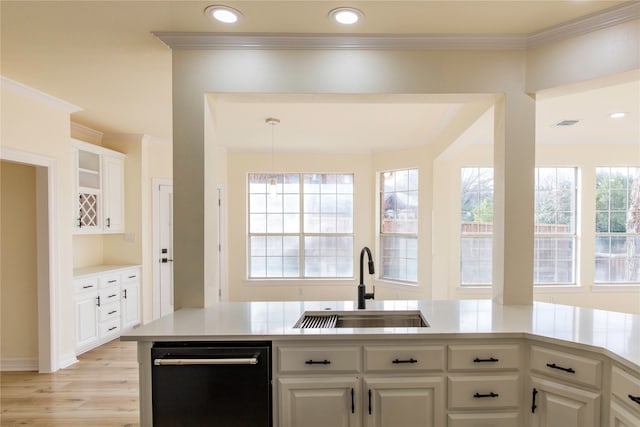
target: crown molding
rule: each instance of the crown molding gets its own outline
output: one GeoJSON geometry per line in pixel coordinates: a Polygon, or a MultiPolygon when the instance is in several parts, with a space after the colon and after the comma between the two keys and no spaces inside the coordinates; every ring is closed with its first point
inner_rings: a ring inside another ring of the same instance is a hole
{"type": "Polygon", "coordinates": [[[289,33],[222,33],[200,32],[151,32],[168,47],[175,50],[319,50],[324,49],[377,50],[513,50],[539,46],[543,44],[573,37],[640,18],[640,1],[632,1],[530,34],[371,34],[311,34],[289,33]]]}
{"type": "Polygon", "coordinates": [[[345,49],[370,50],[427,50],[431,49],[464,50],[492,50],[521,49],[526,48],[527,41],[526,36],[518,35],[484,35],[430,34],[408,35],[391,34],[387,35],[373,34],[356,34],[352,35],[334,34],[264,33],[196,33],[174,32],[153,32],[165,45],[175,50],[313,50],[334,49],[341,50],[345,49]]]}
{"type": "Polygon", "coordinates": [[[640,19],[640,2],[636,1],[631,1],[593,14],[589,15],[535,32],[528,35],[527,40],[528,47],[537,47],[552,42],[579,36],[591,32],[619,25],[633,20],[640,19]]]}
{"type": "Polygon", "coordinates": [[[70,126],[71,132],[72,137],[97,144],[101,144],[104,134],[104,133],[74,122],[70,122],[70,126]]]}
{"type": "Polygon", "coordinates": [[[16,81],[0,75],[0,85],[3,89],[7,89],[34,99],[63,110],[70,114],[84,110],[82,108],[61,99],[48,94],[16,81]]]}

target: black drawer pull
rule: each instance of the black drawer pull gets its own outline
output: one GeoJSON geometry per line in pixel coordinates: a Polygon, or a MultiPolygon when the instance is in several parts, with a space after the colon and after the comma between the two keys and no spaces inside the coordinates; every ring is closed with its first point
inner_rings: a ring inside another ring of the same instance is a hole
{"type": "Polygon", "coordinates": [[[113,279],[115,280],[109,280],[108,283],[113,283],[117,282],[117,279],[113,279]]]}
{"type": "Polygon", "coordinates": [[[318,364],[327,365],[331,363],[330,361],[325,359],[325,360],[320,361],[310,360],[305,361],[305,364],[309,365],[313,365],[318,364]]]}
{"type": "Polygon", "coordinates": [[[472,396],[475,398],[485,398],[489,397],[490,398],[494,398],[499,397],[499,394],[493,392],[489,392],[491,393],[485,394],[476,393],[472,396]]]}
{"type": "Polygon", "coordinates": [[[132,279],[138,277],[135,275],[131,275],[133,276],[128,276],[129,279],[132,279]]]}
{"type": "Polygon", "coordinates": [[[368,412],[370,416],[372,413],[372,393],[370,388],[368,391],[368,412]]]}
{"type": "Polygon", "coordinates": [[[391,362],[394,364],[404,364],[408,363],[413,364],[419,362],[415,359],[411,358],[407,360],[404,360],[396,359],[391,362]]]}
{"type": "Polygon", "coordinates": [[[85,289],[91,288],[94,286],[92,285],[86,285],[81,288],[85,289]]]}
{"type": "Polygon", "coordinates": [[[108,316],[109,315],[117,313],[117,310],[113,310],[113,311],[108,312],[108,316]]]}
{"type": "Polygon", "coordinates": [[[114,326],[108,329],[110,331],[117,329],[117,326],[114,326]]]}
{"type": "Polygon", "coordinates": [[[108,298],[112,298],[117,296],[117,294],[112,294],[108,296],[108,298]]]}
{"type": "Polygon", "coordinates": [[[355,412],[355,401],[354,390],[355,389],[351,388],[351,413],[354,414],[355,412]]]}
{"type": "Polygon", "coordinates": [[[630,400],[631,400],[637,404],[640,404],[640,396],[634,396],[630,394],[628,396],[630,400]]]}
{"type": "Polygon", "coordinates": [[[481,363],[490,362],[492,363],[499,362],[499,359],[498,359],[491,357],[487,359],[484,359],[476,358],[472,361],[475,363],[481,363]]]}
{"type": "Polygon", "coordinates": [[[569,373],[575,373],[575,370],[571,368],[566,368],[559,366],[558,366],[554,363],[552,364],[546,364],[546,366],[550,368],[560,370],[569,373]]]}

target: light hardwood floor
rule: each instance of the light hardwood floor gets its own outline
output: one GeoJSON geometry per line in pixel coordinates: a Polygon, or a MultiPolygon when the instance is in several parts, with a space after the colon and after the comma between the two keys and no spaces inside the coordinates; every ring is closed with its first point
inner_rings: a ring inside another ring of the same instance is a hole
{"type": "Polygon", "coordinates": [[[79,362],[69,367],[52,374],[39,374],[35,372],[0,372],[0,425],[4,427],[28,425],[40,426],[127,427],[139,426],[138,387],[138,367],[136,357],[136,344],[132,342],[122,342],[117,339],[113,341],[79,356],[79,362]]]}

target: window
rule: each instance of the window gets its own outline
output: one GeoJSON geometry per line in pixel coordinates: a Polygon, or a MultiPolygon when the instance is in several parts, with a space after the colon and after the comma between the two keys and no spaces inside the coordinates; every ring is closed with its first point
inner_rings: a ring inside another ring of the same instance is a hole
{"type": "Polygon", "coordinates": [[[248,175],[248,228],[249,278],[338,278],[353,277],[353,174],[261,174],[253,173],[248,175]]]}
{"type": "Polygon", "coordinates": [[[539,285],[568,284],[575,284],[576,222],[576,196],[577,192],[576,181],[577,168],[535,168],[535,225],[534,248],[534,284],[539,285]]]}
{"type": "Polygon", "coordinates": [[[493,233],[493,193],[494,185],[492,168],[474,168],[461,168],[461,231],[460,254],[460,285],[490,285],[492,281],[492,255],[493,233]]]}
{"type": "Polygon", "coordinates": [[[418,169],[405,169],[384,172],[380,174],[380,187],[381,191],[380,200],[380,227],[381,267],[380,277],[384,279],[416,283],[417,277],[418,252],[417,248],[418,216],[418,169]]]}
{"type": "Polygon", "coordinates": [[[596,171],[596,210],[595,233],[595,282],[604,284],[611,283],[640,283],[640,168],[630,167],[598,167],[596,171]]]}

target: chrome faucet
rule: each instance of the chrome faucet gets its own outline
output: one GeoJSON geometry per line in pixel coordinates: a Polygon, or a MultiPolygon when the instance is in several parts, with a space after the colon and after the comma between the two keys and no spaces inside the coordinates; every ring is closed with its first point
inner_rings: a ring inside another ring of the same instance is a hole
{"type": "Polygon", "coordinates": [[[369,248],[365,246],[361,251],[360,256],[360,278],[358,286],[358,309],[366,309],[366,299],[374,299],[375,293],[375,285],[374,288],[374,292],[370,293],[366,293],[366,287],[364,283],[363,270],[364,255],[366,251],[368,258],[368,266],[369,274],[374,274],[374,263],[371,252],[369,248]]]}

